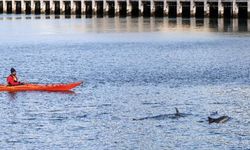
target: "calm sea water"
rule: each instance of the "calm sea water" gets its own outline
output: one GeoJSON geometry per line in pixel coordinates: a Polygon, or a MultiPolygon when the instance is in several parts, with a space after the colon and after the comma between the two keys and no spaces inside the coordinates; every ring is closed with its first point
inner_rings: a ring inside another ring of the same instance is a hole
{"type": "Polygon", "coordinates": [[[4,83],[11,67],[16,67],[20,80],[24,81],[44,83],[64,83],[81,80],[85,81],[83,85],[74,89],[74,93],[22,92],[14,93],[0,92],[0,149],[250,149],[250,28],[250,20],[209,20],[153,18],[94,18],[90,19],[80,18],[73,18],[67,19],[62,16],[59,17],[0,15],[0,68],[1,83],[4,83]],[[227,115],[232,118],[224,124],[208,124],[207,117],[227,115]],[[160,115],[175,114],[175,106],[186,116],[180,118],[162,117],[150,117],[160,115]],[[150,119],[138,120],[132,120],[146,117],[150,119]]]}

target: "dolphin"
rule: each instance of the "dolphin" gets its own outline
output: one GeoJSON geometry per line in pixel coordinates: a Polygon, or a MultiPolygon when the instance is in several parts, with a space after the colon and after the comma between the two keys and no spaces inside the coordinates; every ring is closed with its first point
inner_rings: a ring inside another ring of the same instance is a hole
{"type": "Polygon", "coordinates": [[[180,113],[178,109],[176,108],[175,107],[176,113],[174,114],[165,114],[153,116],[140,118],[138,119],[133,119],[134,121],[145,120],[152,119],[159,120],[170,119],[168,118],[173,119],[177,119],[181,117],[185,117],[186,115],[187,114],[180,113]]]}
{"type": "Polygon", "coordinates": [[[209,124],[214,123],[223,123],[227,122],[230,118],[227,116],[220,116],[222,117],[214,118],[208,117],[208,120],[209,124]]]}

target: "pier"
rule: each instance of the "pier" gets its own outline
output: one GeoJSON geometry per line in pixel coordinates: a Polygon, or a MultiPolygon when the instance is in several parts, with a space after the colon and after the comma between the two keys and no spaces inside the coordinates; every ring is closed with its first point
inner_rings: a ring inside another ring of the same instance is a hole
{"type": "Polygon", "coordinates": [[[189,18],[193,17],[200,18],[208,17],[213,18],[250,18],[250,0],[0,0],[0,14],[6,13],[9,14],[44,14],[48,15],[52,14],[59,15],[82,15],[91,16],[95,15],[98,17],[108,16],[110,17],[119,16],[124,17],[128,16],[137,17],[141,16],[146,17],[168,17],[173,18],[178,17],[189,18]]]}

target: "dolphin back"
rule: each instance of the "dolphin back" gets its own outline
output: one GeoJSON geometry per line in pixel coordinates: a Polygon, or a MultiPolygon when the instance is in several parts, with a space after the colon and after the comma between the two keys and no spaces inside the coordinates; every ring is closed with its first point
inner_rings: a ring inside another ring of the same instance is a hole
{"type": "Polygon", "coordinates": [[[215,120],[213,118],[209,117],[208,118],[208,122],[211,123],[215,122],[215,120]]]}
{"type": "Polygon", "coordinates": [[[224,123],[228,121],[229,119],[229,117],[227,116],[222,116],[218,118],[214,118],[208,117],[208,122],[211,123],[224,123]]]}

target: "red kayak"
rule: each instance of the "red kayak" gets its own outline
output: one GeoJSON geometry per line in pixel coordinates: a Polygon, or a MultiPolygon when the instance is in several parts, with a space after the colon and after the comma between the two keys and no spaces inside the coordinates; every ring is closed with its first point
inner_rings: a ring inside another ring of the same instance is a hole
{"type": "Polygon", "coordinates": [[[15,86],[0,85],[0,91],[7,91],[11,92],[20,91],[68,91],[80,85],[83,82],[73,82],[75,83],[61,84],[27,84],[15,86]]]}

